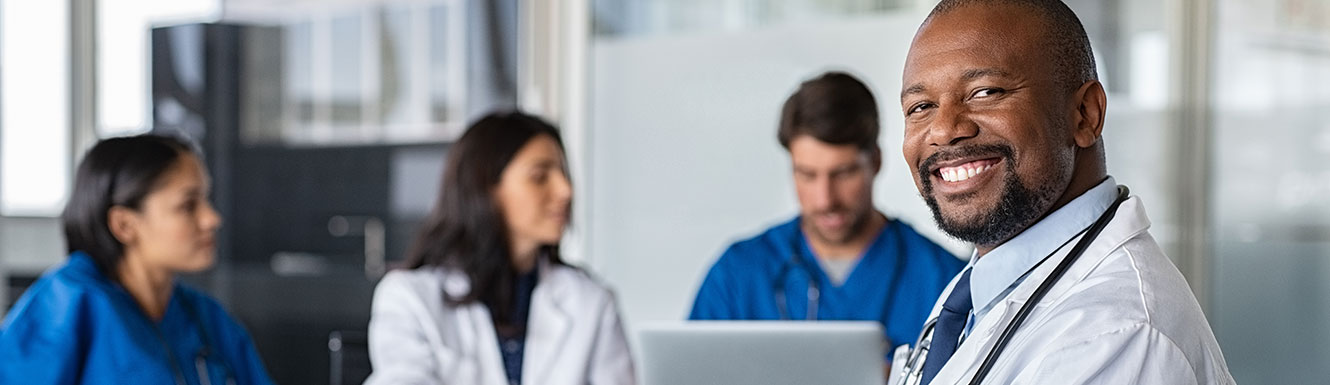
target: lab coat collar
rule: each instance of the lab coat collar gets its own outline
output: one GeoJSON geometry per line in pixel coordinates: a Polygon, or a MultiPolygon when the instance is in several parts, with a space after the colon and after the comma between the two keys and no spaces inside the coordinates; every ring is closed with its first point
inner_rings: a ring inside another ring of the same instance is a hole
{"type": "MultiPolygon", "coordinates": [[[[559,277],[558,266],[552,263],[545,257],[540,257],[537,262],[537,270],[539,277],[535,292],[546,290],[553,291],[551,299],[558,300],[565,297],[560,295],[567,290],[568,281],[559,277]]],[[[469,278],[462,270],[453,268],[438,268],[439,272],[443,277],[443,291],[450,297],[455,298],[463,296],[469,293],[471,288],[469,278]]]]}

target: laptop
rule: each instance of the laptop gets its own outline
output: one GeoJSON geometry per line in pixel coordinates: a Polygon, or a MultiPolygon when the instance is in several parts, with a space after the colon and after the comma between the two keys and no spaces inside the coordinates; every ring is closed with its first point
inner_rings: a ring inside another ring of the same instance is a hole
{"type": "Polygon", "coordinates": [[[870,321],[690,321],[644,325],[639,332],[644,385],[749,385],[804,385],[808,384],[881,385],[885,382],[884,372],[886,344],[881,324],[870,321]]]}

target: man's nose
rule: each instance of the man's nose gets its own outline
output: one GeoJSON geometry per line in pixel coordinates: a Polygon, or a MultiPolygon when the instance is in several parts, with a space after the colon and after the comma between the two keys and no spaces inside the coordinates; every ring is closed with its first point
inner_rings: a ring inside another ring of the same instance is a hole
{"type": "Polygon", "coordinates": [[[962,105],[951,104],[938,107],[934,117],[928,125],[927,143],[931,146],[948,146],[977,135],[980,127],[969,117],[969,111],[962,105]]]}
{"type": "Polygon", "coordinates": [[[817,178],[812,189],[810,189],[813,193],[813,198],[811,201],[814,209],[823,210],[833,208],[837,206],[836,197],[831,177],[824,175],[817,178]]]}

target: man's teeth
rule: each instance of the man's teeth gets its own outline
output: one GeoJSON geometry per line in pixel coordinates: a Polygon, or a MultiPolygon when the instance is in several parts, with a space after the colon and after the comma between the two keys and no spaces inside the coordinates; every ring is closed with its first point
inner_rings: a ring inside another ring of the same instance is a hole
{"type": "Polygon", "coordinates": [[[982,173],[992,167],[992,165],[984,165],[980,166],[963,166],[940,169],[941,178],[948,182],[956,182],[963,181],[982,173]]]}

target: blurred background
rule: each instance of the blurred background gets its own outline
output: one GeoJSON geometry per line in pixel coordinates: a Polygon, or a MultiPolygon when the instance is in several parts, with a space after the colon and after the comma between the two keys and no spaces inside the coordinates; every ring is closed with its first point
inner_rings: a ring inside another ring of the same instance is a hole
{"type": "MultiPolygon", "coordinates": [[[[702,275],[726,245],[798,213],[786,154],[774,138],[780,105],[799,82],[827,70],[848,70],[870,83],[882,106],[885,167],[875,183],[876,205],[965,257],[971,250],[937,231],[900,158],[902,123],[897,94],[905,55],[915,30],[936,0],[0,0],[0,279],[0,308],[5,309],[46,269],[66,259],[58,215],[69,192],[73,166],[96,139],[157,129],[184,133],[201,144],[213,179],[213,202],[226,221],[219,234],[217,267],[187,280],[218,298],[249,328],[273,378],[282,383],[358,383],[367,372],[363,344],[373,286],[386,269],[398,262],[434,200],[448,147],[471,120],[491,110],[521,108],[544,116],[562,127],[575,187],[574,224],[563,244],[566,257],[615,287],[630,337],[646,322],[684,319],[702,275]]],[[[1330,246],[1330,60],[1330,0],[1070,0],[1090,35],[1109,96],[1106,139],[1110,174],[1146,201],[1155,236],[1185,274],[1206,311],[1235,378],[1242,383],[1314,383],[1330,373],[1330,246]]]]}

